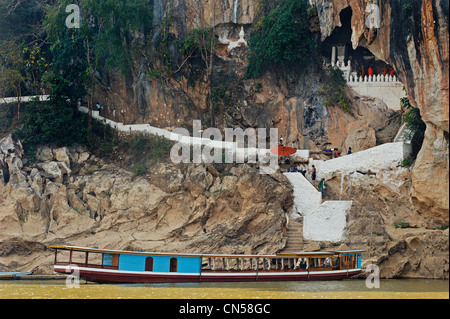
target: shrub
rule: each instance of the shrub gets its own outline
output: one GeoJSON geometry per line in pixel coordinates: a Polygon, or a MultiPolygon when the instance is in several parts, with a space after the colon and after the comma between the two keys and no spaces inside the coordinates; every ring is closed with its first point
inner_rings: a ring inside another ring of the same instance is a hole
{"type": "Polygon", "coordinates": [[[324,84],[323,89],[318,93],[325,96],[325,104],[327,107],[336,106],[340,107],[344,112],[351,112],[351,100],[346,96],[345,89],[347,85],[343,75],[342,71],[336,68],[330,67],[325,70],[324,79],[324,84]]]}
{"type": "Polygon", "coordinates": [[[266,70],[269,65],[281,67],[287,67],[298,65],[301,69],[305,69],[313,59],[315,49],[316,47],[311,35],[310,28],[310,22],[308,14],[306,1],[301,0],[281,0],[279,6],[274,9],[257,24],[248,42],[249,48],[249,60],[247,70],[247,78],[259,78],[266,70]]]}
{"type": "Polygon", "coordinates": [[[419,109],[412,106],[409,101],[410,100],[406,97],[401,98],[401,103],[405,111],[404,116],[404,120],[407,125],[408,131],[404,136],[404,140],[411,140],[412,148],[412,157],[416,158],[418,153],[420,150],[423,143],[426,128],[426,124],[422,120],[419,109]]]}
{"type": "Polygon", "coordinates": [[[164,157],[170,154],[171,147],[173,146],[173,143],[159,136],[150,136],[142,134],[135,134],[130,142],[130,146],[132,158],[133,162],[141,163],[149,161],[151,162],[155,162],[164,157]]]}
{"type": "Polygon", "coordinates": [[[407,158],[403,160],[402,161],[401,166],[403,167],[407,167],[406,168],[411,166],[413,162],[413,159],[411,158],[407,158]]]}
{"type": "Polygon", "coordinates": [[[44,104],[37,102],[32,102],[26,105],[24,117],[22,119],[22,127],[14,130],[14,135],[21,140],[24,150],[31,159],[34,159],[37,146],[47,144],[59,147],[80,144],[86,145],[91,150],[100,151],[102,154],[112,149],[112,146],[115,142],[115,135],[113,129],[97,120],[92,119],[92,125],[90,131],[88,128],[88,114],[83,113],[69,106],[62,106],[58,107],[51,104],[44,104]]]}
{"type": "Polygon", "coordinates": [[[141,176],[145,174],[148,170],[148,168],[145,164],[141,163],[137,163],[132,166],[131,169],[137,176],[141,176]]]}

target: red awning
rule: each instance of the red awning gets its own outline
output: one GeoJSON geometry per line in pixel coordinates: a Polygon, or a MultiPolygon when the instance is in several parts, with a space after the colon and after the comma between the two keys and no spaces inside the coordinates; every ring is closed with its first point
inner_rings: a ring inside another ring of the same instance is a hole
{"type": "Polygon", "coordinates": [[[283,146],[279,146],[271,149],[271,153],[281,156],[285,156],[295,154],[297,150],[295,148],[283,146]]]}

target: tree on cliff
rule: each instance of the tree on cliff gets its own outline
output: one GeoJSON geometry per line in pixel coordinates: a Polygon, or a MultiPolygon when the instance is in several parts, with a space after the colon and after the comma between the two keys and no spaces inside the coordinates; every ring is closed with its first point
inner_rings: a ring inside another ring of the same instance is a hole
{"type": "Polygon", "coordinates": [[[9,92],[14,92],[18,99],[18,117],[20,112],[20,107],[21,87],[25,80],[25,76],[23,74],[23,60],[20,48],[16,42],[12,41],[0,41],[0,96],[7,96],[9,92]]]}
{"type": "Polygon", "coordinates": [[[94,85],[94,73],[101,69],[117,69],[125,75],[131,68],[131,55],[132,45],[128,42],[129,33],[136,30],[141,26],[151,24],[151,16],[152,8],[147,0],[119,1],[112,0],[98,1],[82,0],[76,1],[82,14],[79,25],[71,25],[67,23],[70,13],[65,10],[74,5],[72,0],[58,0],[53,2],[53,6],[47,6],[42,27],[48,35],[46,40],[51,46],[51,66],[44,79],[49,83],[50,102],[45,105],[38,105],[32,104],[28,107],[24,120],[22,129],[16,131],[17,136],[21,139],[26,149],[31,153],[39,143],[55,144],[61,146],[67,146],[78,143],[99,147],[98,135],[105,139],[104,129],[99,129],[98,123],[78,111],[77,107],[87,95],[89,106],[92,106],[92,100],[94,85]]]}
{"type": "Polygon", "coordinates": [[[44,43],[44,33],[41,27],[41,22],[43,14],[43,7],[49,0],[36,0],[32,1],[16,0],[0,0],[0,96],[5,96],[16,95],[19,99],[18,107],[20,110],[20,96],[23,94],[39,94],[41,87],[41,77],[44,72],[44,63],[40,63],[46,60],[41,48],[44,43]]]}
{"type": "Polygon", "coordinates": [[[307,8],[307,3],[302,0],[281,0],[278,6],[270,11],[269,14],[256,24],[253,32],[248,42],[249,48],[249,60],[247,70],[247,78],[257,78],[263,75],[263,74],[269,66],[276,66],[282,68],[286,68],[299,65],[302,69],[306,68],[313,59],[316,45],[311,35],[310,26],[310,18],[307,8]]]}
{"type": "Polygon", "coordinates": [[[193,29],[183,38],[180,51],[185,55],[185,59],[178,68],[177,72],[184,66],[185,62],[195,55],[199,55],[205,65],[207,86],[207,107],[209,110],[210,122],[210,126],[214,128],[214,107],[212,83],[212,75],[216,42],[215,28],[216,20],[216,13],[222,11],[217,6],[216,1],[212,0],[212,9],[211,13],[212,17],[212,26],[209,26],[208,22],[204,20],[203,16],[204,16],[203,12],[207,6],[211,4],[210,2],[193,4],[187,7],[187,15],[191,18],[190,23],[192,23],[193,29]]]}

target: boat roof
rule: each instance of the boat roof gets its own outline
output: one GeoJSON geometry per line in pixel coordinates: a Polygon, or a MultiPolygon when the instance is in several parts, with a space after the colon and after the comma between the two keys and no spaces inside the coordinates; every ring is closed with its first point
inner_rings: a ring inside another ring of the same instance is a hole
{"type": "Polygon", "coordinates": [[[281,258],[286,256],[310,257],[331,256],[343,253],[350,253],[363,252],[364,250],[331,251],[313,252],[288,252],[271,255],[259,255],[237,254],[202,254],[180,253],[155,252],[133,251],[116,250],[108,249],[101,249],[94,247],[89,248],[89,247],[72,246],[60,245],[54,245],[48,247],[52,249],[67,250],[86,252],[119,254],[147,255],[171,256],[188,257],[202,257],[245,258],[258,258],[281,258]]]}

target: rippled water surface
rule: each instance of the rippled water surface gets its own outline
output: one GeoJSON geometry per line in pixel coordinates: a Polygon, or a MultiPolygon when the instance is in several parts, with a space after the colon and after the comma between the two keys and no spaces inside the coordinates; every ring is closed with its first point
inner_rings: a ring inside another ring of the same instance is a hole
{"type": "Polygon", "coordinates": [[[203,283],[181,284],[98,284],[81,282],[78,288],[69,286],[62,280],[36,281],[32,280],[0,281],[0,299],[190,299],[253,299],[257,298],[270,299],[411,299],[449,299],[449,280],[396,279],[390,280],[381,280],[379,288],[367,288],[365,280],[322,281],[314,282],[283,282],[249,283],[203,283]]]}

